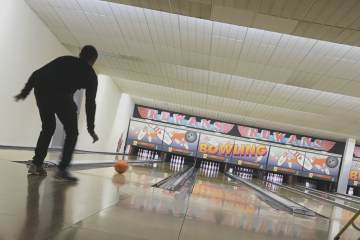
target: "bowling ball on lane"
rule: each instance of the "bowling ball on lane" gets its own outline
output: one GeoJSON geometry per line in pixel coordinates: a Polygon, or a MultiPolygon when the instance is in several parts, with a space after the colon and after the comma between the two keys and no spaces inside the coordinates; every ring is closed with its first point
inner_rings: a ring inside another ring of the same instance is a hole
{"type": "Polygon", "coordinates": [[[128,168],[128,164],[127,161],[123,160],[120,160],[116,162],[114,166],[114,168],[116,171],[117,172],[120,174],[124,173],[128,168]]]}

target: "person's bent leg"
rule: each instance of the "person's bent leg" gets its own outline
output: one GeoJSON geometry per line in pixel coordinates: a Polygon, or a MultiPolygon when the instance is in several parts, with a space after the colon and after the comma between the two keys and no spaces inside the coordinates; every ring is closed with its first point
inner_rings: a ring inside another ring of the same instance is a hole
{"type": "Polygon", "coordinates": [[[35,89],[35,94],[37,103],[42,124],[42,128],[36,145],[35,152],[32,163],[28,171],[28,175],[39,175],[46,176],[47,174],[46,170],[43,168],[43,164],[44,160],[47,155],[50,142],[53,135],[55,131],[56,125],[56,121],[54,111],[50,101],[45,99],[41,100],[39,94],[35,89]]]}
{"type": "Polygon", "coordinates": [[[70,164],[72,157],[77,141],[78,136],[78,132],[77,127],[75,131],[75,129],[73,129],[70,131],[66,131],[66,135],[63,149],[61,163],[60,161],[59,168],[61,170],[66,170],[70,164]]]}
{"type": "Polygon", "coordinates": [[[42,123],[42,127],[37,143],[35,150],[35,154],[33,158],[33,163],[38,166],[42,166],[43,162],[47,155],[50,142],[56,128],[56,122],[55,115],[50,109],[43,107],[39,106],[39,110],[40,116],[42,123]]]}
{"type": "Polygon", "coordinates": [[[58,167],[59,171],[56,176],[65,180],[74,181],[78,180],[75,178],[70,176],[66,170],[70,164],[72,157],[76,144],[78,136],[77,110],[76,104],[72,101],[71,103],[67,104],[63,104],[56,114],[62,123],[64,127],[65,133],[66,135],[62,155],[61,160],[58,167]]]}

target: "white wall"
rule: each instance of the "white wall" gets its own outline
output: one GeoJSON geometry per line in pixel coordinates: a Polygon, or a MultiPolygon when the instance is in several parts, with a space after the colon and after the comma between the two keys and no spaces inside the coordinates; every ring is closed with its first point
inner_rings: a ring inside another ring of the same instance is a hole
{"type": "Polygon", "coordinates": [[[104,152],[115,152],[117,149],[118,141],[122,134],[123,138],[123,142],[125,142],[126,135],[129,121],[134,108],[134,104],[131,98],[128,94],[122,93],[118,87],[109,76],[103,75],[98,76],[99,85],[96,99],[97,109],[95,119],[95,130],[100,139],[97,143],[93,144],[92,140],[87,131],[85,107],[85,98],[82,99],[82,104],[79,119],[79,137],[76,149],[82,150],[104,152]]]}
{"type": "Polygon", "coordinates": [[[117,110],[117,113],[113,124],[111,133],[110,138],[115,140],[117,141],[110,142],[109,145],[111,148],[117,150],[117,152],[123,153],[125,149],[125,143],[127,135],[129,123],[133,113],[135,105],[130,95],[123,93],[121,96],[119,106],[117,110]]]}
{"type": "Polygon", "coordinates": [[[17,94],[21,90],[30,74],[35,70],[54,58],[69,53],[50,31],[46,26],[28,6],[23,0],[1,0],[0,15],[0,51],[1,55],[0,62],[0,145],[27,146],[35,146],[41,125],[33,95],[32,93],[25,102],[17,103],[13,102],[13,96],[17,94]]]}

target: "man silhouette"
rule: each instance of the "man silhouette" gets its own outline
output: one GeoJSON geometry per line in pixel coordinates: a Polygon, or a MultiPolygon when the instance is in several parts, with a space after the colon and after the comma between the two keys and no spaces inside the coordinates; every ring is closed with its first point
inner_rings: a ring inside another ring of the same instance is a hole
{"type": "Polygon", "coordinates": [[[32,73],[22,92],[14,97],[16,101],[23,100],[27,97],[33,88],[42,124],[42,128],[37,143],[32,163],[28,171],[28,175],[35,175],[46,176],[47,172],[43,167],[43,163],[48,151],[48,148],[56,127],[56,115],[63,124],[66,135],[60,163],[55,178],[60,180],[76,182],[78,179],[70,174],[67,170],[72,158],[78,135],[77,111],[77,107],[73,99],[74,92],[79,89],[86,89],[86,111],[88,132],[96,143],[98,137],[94,130],[94,123],[96,107],[95,101],[98,83],[97,76],[92,66],[94,65],[98,56],[97,50],[92,46],[84,46],[81,51],[79,57],[67,56],[59,57],[32,73]]]}

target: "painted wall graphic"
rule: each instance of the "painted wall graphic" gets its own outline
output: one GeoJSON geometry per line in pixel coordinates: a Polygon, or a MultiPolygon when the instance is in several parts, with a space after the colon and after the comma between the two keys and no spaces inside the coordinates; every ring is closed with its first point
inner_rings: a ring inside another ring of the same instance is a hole
{"type": "Polygon", "coordinates": [[[353,158],[352,164],[349,176],[349,185],[356,186],[360,186],[360,158],[353,158]]]}
{"type": "Polygon", "coordinates": [[[164,136],[164,127],[148,123],[141,122],[135,121],[131,121],[130,123],[127,142],[133,145],[146,147],[155,149],[159,149],[162,144],[162,140],[164,136]]]}
{"type": "Polygon", "coordinates": [[[249,167],[260,168],[262,169],[266,167],[266,163],[269,152],[269,146],[262,144],[253,143],[244,141],[235,141],[234,144],[233,148],[232,155],[230,162],[240,165],[248,166],[249,167]]]}
{"type": "Polygon", "coordinates": [[[196,153],[198,145],[199,135],[197,132],[190,130],[179,129],[173,128],[165,128],[163,142],[163,148],[165,151],[172,152],[194,156],[196,153]]]}
{"type": "Polygon", "coordinates": [[[273,146],[270,148],[270,152],[268,160],[267,169],[273,171],[287,173],[295,174],[299,175],[302,169],[304,163],[305,157],[305,152],[284,148],[276,147],[273,146]]]}
{"type": "Polygon", "coordinates": [[[177,113],[165,111],[137,105],[134,112],[134,117],[140,117],[144,119],[148,119],[168,123],[184,126],[218,132],[223,133],[229,133],[233,129],[235,125],[233,124],[198,117],[177,113]]]}
{"type": "Polygon", "coordinates": [[[354,155],[353,153],[354,157],[359,158],[360,158],[360,146],[355,146],[354,151],[354,155]]]}
{"type": "Polygon", "coordinates": [[[234,144],[234,140],[229,138],[227,138],[211,135],[205,134],[201,134],[200,137],[198,149],[198,157],[204,158],[207,159],[219,160],[223,161],[225,160],[229,160],[233,149],[234,144]]]}
{"type": "MultiPolygon", "coordinates": [[[[309,148],[318,150],[330,152],[335,149],[337,142],[333,141],[326,140],[313,138],[305,136],[301,136],[293,134],[282,132],[264,129],[250,127],[246,126],[239,125],[237,126],[240,136],[273,142],[290,145],[301,147],[309,148]]],[[[342,154],[343,148],[342,150],[340,145],[340,152],[337,153],[342,154]]]]}
{"type": "Polygon", "coordinates": [[[330,181],[336,181],[339,172],[339,168],[341,160],[339,157],[330,156],[312,153],[306,153],[304,161],[303,170],[304,176],[312,178],[317,178],[330,181]]]}

